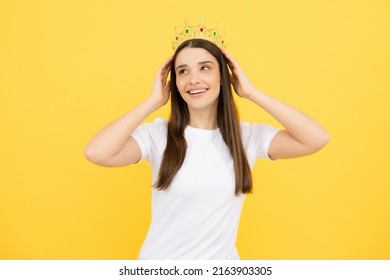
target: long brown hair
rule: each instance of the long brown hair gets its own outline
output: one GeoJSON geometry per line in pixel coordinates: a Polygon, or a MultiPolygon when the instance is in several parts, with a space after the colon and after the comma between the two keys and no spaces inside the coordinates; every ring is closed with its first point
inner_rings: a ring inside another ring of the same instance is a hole
{"type": "Polygon", "coordinates": [[[186,154],[187,144],[184,135],[184,131],[189,122],[189,113],[187,105],[181,96],[176,85],[175,61],[178,54],[181,50],[188,47],[193,48],[202,48],[206,50],[216,58],[219,64],[219,68],[221,77],[221,90],[218,98],[217,113],[217,122],[222,136],[226,144],[229,149],[234,162],[235,182],[236,186],[235,190],[235,194],[246,193],[252,192],[252,178],[250,169],[242,141],[238,112],[233,99],[229,72],[226,60],[218,46],[206,40],[200,39],[192,39],[182,43],[177,49],[173,57],[170,75],[171,75],[171,115],[168,122],[167,143],[163,156],[159,173],[159,178],[155,186],[160,190],[164,190],[168,188],[174,177],[182,166],[186,154]]]}

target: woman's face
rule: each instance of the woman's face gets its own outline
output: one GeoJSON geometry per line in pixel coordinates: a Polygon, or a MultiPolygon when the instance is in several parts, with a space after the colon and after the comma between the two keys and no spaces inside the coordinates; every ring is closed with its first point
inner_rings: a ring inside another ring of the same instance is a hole
{"type": "Polygon", "coordinates": [[[220,91],[220,77],[219,64],[215,57],[206,50],[202,48],[190,48],[188,47],[181,50],[177,56],[175,63],[176,85],[182,97],[187,104],[190,111],[195,110],[201,110],[208,109],[217,110],[218,98],[220,91]]]}

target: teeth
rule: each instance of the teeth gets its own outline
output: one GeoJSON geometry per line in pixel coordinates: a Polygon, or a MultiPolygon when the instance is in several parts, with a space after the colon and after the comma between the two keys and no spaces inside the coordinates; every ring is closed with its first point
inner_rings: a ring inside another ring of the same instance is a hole
{"type": "Polygon", "coordinates": [[[188,92],[191,94],[196,94],[201,93],[207,91],[205,90],[195,90],[193,91],[188,92]]]}

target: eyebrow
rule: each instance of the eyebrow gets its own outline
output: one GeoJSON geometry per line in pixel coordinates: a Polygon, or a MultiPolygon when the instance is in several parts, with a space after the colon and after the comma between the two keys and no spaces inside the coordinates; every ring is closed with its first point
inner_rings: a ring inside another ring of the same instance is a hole
{"type": "MultiPolygon", "coordinates": [[[[211,61],[202,61],[198,63],[198,65],[202,65],[205,64],[210,63],[214,65],[215,64],[211,61]]],[[[187,64],[184,64],[177,66],[175,70],[180,69],[178,68],[182,68],[188,66],[187,64]]]]}

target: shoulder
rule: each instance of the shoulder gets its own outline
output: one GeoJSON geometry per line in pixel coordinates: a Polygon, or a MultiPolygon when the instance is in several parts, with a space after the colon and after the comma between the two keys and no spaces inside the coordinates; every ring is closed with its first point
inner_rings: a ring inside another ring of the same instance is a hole
{"type": "Polygon", "coordinates": [[[168,122],[168,121],[163,118],[156,118],[154,121],[154,123],[159,123],[157,124],[165,125],[166,126],[168,122]]]}
{"type": "Polygon", "coordinates": [[[161,118],[156,118],[153,122],[149,122],[139,125],[136,129],[132,134],[132,135],[137,141],[138,142],[143,142],[147,141],[149,142],[153,142],[157,139],[166,138],[167,132],[167,122],[165,119],[161,118]]]}
{"type": "Polygon", "coordinates": [[[166,127],[168,123],[168,121],[162,118],[157,118],[155,119],[154,120],[154,121],[148,124],[150,124],[156,126],[162,127],[166,127]]]}
{"type": "Polygon", "coordinates": [[[137,129],[133,132],[131,136],[135,139],[139,146],[141,150],[142,154],[142,159],[148,159],[150,162],[157,155],[164,150],[166,144],[167,138],[167,121],[161,118],[157,118],[152,122],[148,122],[141,125],[137,127],[137,129]]]}
{"type": "Polygon", "coordinates": [[[166,120],[162,118],[157,118],[152,122],[145,123],[139,126],[139,128],[146,130],[149,132],[158,133],[166,133],[167,129],[167,120],[166,120]]]}
{"type": "Polygon", "coordinates": [[[253,164],[254,164],[255,160],[260,158],[269,159],[268,152],[269,147],[272,141],[275,136],[280,130],[279,128],[276,128],[266,124],[250,124],[244,121],[241,125],[242,139],[247,151],[247,153],[253,164]]]}
{"type": "Polygon", "coordinates": [[[158,118],[154,120],[153,124],[155,128],[157,131],[158,132],[165,135],[167,134],[167,131],[168,121],[162,118],[158,118]]]}
{"type": "Polygon", "coordinates": [[[247,122],[242,122],[240,123],[241,127],[241,130],[242,136],[245,140],[249,138],[256,137],[263,137],[272,135],[272,136],[277,133],[280,129],[271,126],[267,124],[251,124],[247,122]]]}

